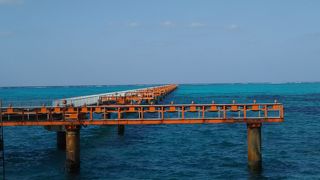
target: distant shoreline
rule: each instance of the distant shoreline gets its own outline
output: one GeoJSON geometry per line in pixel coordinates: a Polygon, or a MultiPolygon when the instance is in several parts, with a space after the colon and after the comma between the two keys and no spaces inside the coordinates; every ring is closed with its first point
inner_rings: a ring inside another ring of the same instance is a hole
{"type": "MultiPolygon", "coordinates": [[[[130,86],[146,86],[165,85],[163,84],[121,84],[117,85],[113,84],[114,85],[55,85],[41,86],[36,85],[18,86],[0,86],[0,88],[6,89],[15,88],[50,88],[71,87],[103,87],[130,86]]],[[[315,84],[320,83],[320,81],[309,82],[305,81],[307,82],[249,82],[229,83],[176,83],[179,85],[243,85],[262,84],[271,84],[275,85],[280,84],[278,85],[289,84],[315,84]]],[[[167,84],[171,84],[173,83],[169,83],[167,84]]]]}

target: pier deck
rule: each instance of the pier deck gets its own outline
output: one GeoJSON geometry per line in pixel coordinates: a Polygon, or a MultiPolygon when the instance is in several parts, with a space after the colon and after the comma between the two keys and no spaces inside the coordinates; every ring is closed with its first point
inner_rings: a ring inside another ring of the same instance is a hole
{"type": "Polygon", "coordinates": [[[171,84],[173,85],[169,85],[150,87],[124,91],[120,91],[107,93],[99,94],[84,96],[72,97],[70,98],[60,99],[53,101],[53,106],[63,105],[65,106],[69,106],[71,105],[77,107],[87,105],[107,104],[112,103],[118,104],[135,103],[142,103],[142,101],[147,100],[157,100],[157,98],[159,98],[168,94],[177,88],[177,85],[171,84]]]}
{"type": "Polygon", "coordinates": [[[2,108],[1,112],[3,121],[2,126],[38,126],[61,125],[113,125],[122,124],[126,125],[153,124],[181,124],[236,123],[262,123],[283,122],[283,104],[275,103],[270,104],[190,104],[176,105],[172,104],[168,105],[108,105],[94,106],[72,107],[60,107],[56,106],[52,107],[10,107],[2,108]]]}

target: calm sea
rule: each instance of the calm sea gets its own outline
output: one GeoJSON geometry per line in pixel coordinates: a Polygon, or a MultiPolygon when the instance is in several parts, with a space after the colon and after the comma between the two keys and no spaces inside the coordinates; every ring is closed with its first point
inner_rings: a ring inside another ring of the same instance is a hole
{"type": "MultiPolygon", "coordinates": [[[[247,167],[246,124],[176,125],[136,126],[126,126],[125,136],[118,136],[116,127],[89,127],[81,129],[81,171],[79,175],[69,175],[64,171],[65,152],[56,149],[56,134],[45,130],[43,127],[4,127],[6,170],[7,179],[145,179],[283,179],[320,179],[320,83],[290,83],[288,84],[217,84],[195,85],[180,85],[178,89],[167,97],[162,103],[168,103],[172,101],[176,103],[190,103],[192,100],[199,103],[208,103],[213,100],[217,103],[231,103],[233,99],[240,103],[250,103],[255,99],[259,102],[272,102],[276,99],[285,105],[285,123],[263,125],[262,136],[263,171],[259,174],[251,174],[247,167]]],[[[52,99],[82,95],[86,95],[144,87],[145,86],[90,86],[68,87],[34,87],[0,88],[0,97],[5,103],[32,105],[36,103],[50,104],[52,99]]]]}

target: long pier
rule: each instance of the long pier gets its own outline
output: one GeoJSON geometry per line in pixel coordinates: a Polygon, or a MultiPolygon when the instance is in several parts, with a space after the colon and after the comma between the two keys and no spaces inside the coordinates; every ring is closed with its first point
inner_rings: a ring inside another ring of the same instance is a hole
{"type": "Polygon", "coordinates": [[[239,104],[234,102],[230,104],[198,104],[194,103],[186,104],[176,104],[156,105],[156,103],[162,100],[165,96],[174,91],[178,87],[175,85],[166,85],[129,91],[125,91],[120,93],[114,93],[102,94],[94,96],[87,96],[88,98],[79,97],[59,100],[55,101],[52,106],[26,107],[0,107],[1,126],[34,126],[57,127],[63,127],[57,130],[57,146],[61,149],[66,149],[66,167],[69,172],[75,172],[79,171],[80,165],[80,130],[82,126],[97,125],[117,125],[119,135],[123,135],[125,130],[125,125],[146,125],[169,124],[204,124],[227,123],[240,123],[247,124],[248,136],[247,134],[248,152],[248,164],[251,169],[260,169],[262,160],[261,151],[261,126],[263,124],[284,122],[284,110],[283,105],[277,102],[271,103],[261,103],[239,104]]]}
{"type": "Polygon", "coordinates": [[[168,94],[177,88],[177,85],[172,84],[172,85],[159,86],[146,88],[137,89],[124,91],[113,92],[93,95],[86,96],[82,96],[69,98],[56,100],[53,102],[53,106],[65,105],[70,106],[80,106],[87,105],[106,104],[113,103],[118,104],[135,103],[139,103],[139,104],[146,100],[149,101],[157,100],[163,97],[167,94],[168,94]]]}

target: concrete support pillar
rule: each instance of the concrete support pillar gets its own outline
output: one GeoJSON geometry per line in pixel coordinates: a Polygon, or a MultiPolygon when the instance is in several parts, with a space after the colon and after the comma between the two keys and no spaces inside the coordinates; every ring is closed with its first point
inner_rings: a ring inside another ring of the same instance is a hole
{"type": "Polygon", "coordinates": [[[57,131],[56,134],[57,144],[57,148],[61,150],[65,150],[66,148],[66,132],[64,131],[57,131]]]}
{"type": "Polygon", "coordinates": [[[251,124],[247,124],[247,134],[248,152],[248,165],[250,169],[250,170],[257,171],[261,171],[262,169],[262,164],[261,145],[261,123],[249,123],[251,124]]]}
{"type": "Polygon", "coordinates": [[[125,127],[124,125],[118,125],[118,135],[124,135],[125,127]]]}
{"type": "Polygon", "coordinates": [[[66,170],[70,173],[74,173],[79,172],[80,168],[80,127],[78,126],[67,126],[66,129],[66,170]]]}

